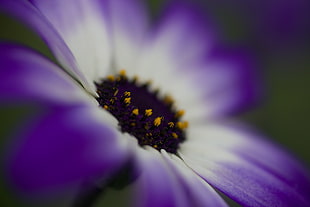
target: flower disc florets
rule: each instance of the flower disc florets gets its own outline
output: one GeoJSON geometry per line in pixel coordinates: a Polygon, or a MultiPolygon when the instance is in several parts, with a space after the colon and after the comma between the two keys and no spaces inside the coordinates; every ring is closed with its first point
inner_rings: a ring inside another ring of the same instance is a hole
{"type": "Polygon", "coordinates": [[[184,110],[175,110],[173,99],[169,96],[159,97],[158,91],[153,91],[149,88],[151,82],[139,83],[136,77],[130,79],[126,75],[125,71],[121,71],[117,76],[110,75],[99,83],[95,83],[97,88],[97,92],[99,96],[97,100],[101,106],[108,111],[118,120],[120,129],[122,132],[126,132],[137,138],[139,145],[149,145],[158,150],[163,149],[171,153],[176,153],[180,143],[185,140],[185,130],[189,124],[185,121],[181,121],[181,118],[184,113],[184,110]]]}

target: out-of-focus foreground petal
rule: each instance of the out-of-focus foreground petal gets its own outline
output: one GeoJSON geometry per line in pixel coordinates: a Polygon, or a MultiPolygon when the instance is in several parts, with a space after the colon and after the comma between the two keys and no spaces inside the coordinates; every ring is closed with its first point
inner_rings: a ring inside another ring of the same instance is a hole
{"type": "Polygon", "coordinates": [[[96,116],[95,112],[83,107],[77,107],[69,108],[55,108],[43,115],[34,119],[23,129],[18,132],[16,142],[12,145],[13,151],[11,153],[7,162],[8,172],[7,172],[12,184],[18,189],[28,193],[35,193],[46,192],[50,190],[62,190],[77,184],[80,182],[98,178],[105,178],[118,170],[127,158],[126,150],[125,146],[121,143],[120,138],[114,128],[108,121],[104,122],[96,116]]]}
{"type": "Polygon", "coordinates": [[[126,148],[120,137],[121,133],[117,131],[115,120],[108,120],[110,115],[98,108],[92,101],[93,97],[88,96],[70,77],[46,59],[28,49],[9,45],[0,45],[0,74],[2,78],[0,85],[1,104],[27,104],[34,105],[38,111],[21,126],[18,126],[13,138],[8,145],[10,150],[6,160],[5,169],[10,183],[19,190],[29,193],[43,193],[49,190],[58,190],[61,186],[65,188],[84,180],[96,177],[104,177],[118,169],[128,158],[126,148]]]}
{"type": "Polygon", "coordinates": [[[24,103],[28,102],[50,104],[72,105],[91,104],[96,102],[92,97],[87,95],[85,91],[67,74],[54,64],[29,48],[8,44],[0,44],[0,66],[1,64],[0,74],[2,79],[0,83],[0,100],[3,104],[13,102],[17,103],[23,101],[24,103]]]}
{"type": "Polygon", "coordinates": [[[243,130],[239,127],[212,125],[208,127],[202,126],[195,126],[189,130],[189,136],[192,140],[183,144],[180,151],[182,157],[188,165],[209,183],[213,186],[244,206],[309,206],[310,181],[309,172],[303,168],[297,160],[295,160],[279,148],[268,142],[252,132],[243,130]]]}

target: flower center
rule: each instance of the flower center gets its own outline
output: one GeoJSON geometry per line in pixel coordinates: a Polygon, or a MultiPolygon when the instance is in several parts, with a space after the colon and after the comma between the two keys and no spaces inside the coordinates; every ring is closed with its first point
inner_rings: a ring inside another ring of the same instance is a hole
{"type": "Polygon", "coordinates": [[[176,153],[180,143],[185,140],[185,130],[189,124],[185,121],[181,121],[181,118],[184,113],[184,110],[175,110],[173,99],[169,96],[160,97],[158,94],[159,91],[152,91],[150,88],[150,82],[139,83],[136,77],[132,78],[128,78],[125,71],[123,69],[118,75],[114,76],[111,75],[104,79],[99,83],[95,83],[97,88],[98,98],[99,105],[108,111],[118,120],[118,124],[122,132],[126,132],[135,137],[136,137],[140,146],[148,145],[158,150],[164,149],[168,152],[172,153],[176,153]]]}

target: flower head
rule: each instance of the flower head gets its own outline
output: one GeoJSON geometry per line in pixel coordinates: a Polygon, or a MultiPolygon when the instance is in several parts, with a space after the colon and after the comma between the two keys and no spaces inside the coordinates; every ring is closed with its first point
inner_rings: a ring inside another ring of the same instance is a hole
{"type": "Polygon", "coordinates": [[[1,80],[0,85],[1,103],[31,103],[40,109],[19,134],[8,162],[9,177],[15,186],[24,191],[38,191],[67,186],[90,179],[108,179],[128,162],[133,162],[138,174],[136,184],[140,190],[133,206],[227,206],[214,189],[220,191],[244,206],[308,206],[310,202],[307,196],[310,191],[309,173],[295,160],[280,149],[241,126],[220,122],[224,117],[254,101],[256,89],[253,85],[254,80],[247,61],[237,53],[229,54],[216,46],[212,28],[201,27],[197,14],[181,6],[173,6],[163,15],[156,28],[150,27],[142,4],[136,0],[94,0],[88,1],[58,0],[8,1],[0,0],[0,6],[2,10],[22,19],[36,30],[47,43],[66,73],[57,66],[30,49],[3,43],[0,47],[1,80]]]}

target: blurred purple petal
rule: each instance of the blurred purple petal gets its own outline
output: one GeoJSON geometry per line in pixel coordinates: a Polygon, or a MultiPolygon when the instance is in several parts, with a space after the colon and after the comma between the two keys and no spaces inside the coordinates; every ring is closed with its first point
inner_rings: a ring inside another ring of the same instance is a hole
{"type": "Polygon", "coordinates": [[[188,133],[192,140],[183,144],[181,151],[182,157],[186,163],[210,184],[244,206],[308,206],[310,203],[308,196],[310,192],[310,181],[309,172],[305,169],[295,160],[282,150],[252,133],[237,128],[217,125],[211,125],[208,127],[197,126],[188,133]]]}
{"type": "Polygon", "coordinates": [[[77,67],[76,61],[72,53],[63,39],[58,32],[44,15],[41,11],[29,2],[27,1],[18,0],[14,1],[0,0],[0,12],[4,12],[6,14],[10,15],[23,21],[36,31],[43,39],[51,49],[59,62],[72,74],[78,77],[83,82],[85,82],[85,78],[83,74],[81,74],[77,67]]]}
{"type": "Polygon", "coordinates": [[[86,92],[71,78],[57,66],[50,61],[28,48],[7,44],[0,44],[0,63],[1,67],[0,71],[0,75],[2,79],[0,82],[0,93],[1,95],[0,100],[2,103],[11,102],[19,102],[21,101],[26,102],[52,104],[59,104],[63,105],[67,104],[74,105],[81,105],[90,104],[95,100],[86,94],[86,92]]]}
{"type": "MultiPolygon", "coordinates": [[[[125,146],[120,142],[119,134],[112,124],[98,117],[98,112],[85,107],[54,107],[44,114],[36,118],[26,125],[25,129],[18,133],[16,141],[13,145],[13,151],[8,161],[8,168],[7,175],[14,186],[23,192],[32,193],[42,193],[69,187],[78,184],[83,181],[90,179],[104,178],[119,169],[122,164],[127,160],[127,152],[125,146]]],[[[99,115],[105,115],[100,113],[99,115]]]]}
{"type": "MultiPolygon", "coordinates": [[[[79,69],[86,78],[88,85],[92,86],[93,81],[99,78],[107,75],[107,71],[110,70],[112,50],[111,32],[108,27],[108,16],[109,14],[107,10],[108,6],[106,1],[91,0],[87,1],[81,0],[32,0],[32,4],[42,13],[64,40],[65,44],[69,47],[77,63],[79,69]]],[[[92,89],[94,93],[94,88],[92,88],[92,89]]]]}
{"type": "Polygon", "coordinates": [[[170,0],[177,2],[181,1],[186,3],[198,5],[206,12],[213,15],[214,20],[224,28],[228,29],[227,37],[233,36],[236,31],[241,34],[239,43],[245,44],[255,50],[254,52],[263,52],[259,55],[276,55],[277,53],[297,51],[304,48],[310,34],[310,24],[309,20],[310,16],[309,12],[310,6],[310,2],[307,0],[281,0],[283,1],[273,0],[247,1],[247,0],[192,0],[170,0]]]}
{"type": "Polygon", "coordinates": [[[150,35],[152,39],[150,40],[160,45],[166,53],[170,54],[171,58],[177,62],[178,67],[185,69],[202,61],[204,58],[217,43],[216,32],[215,27],[209,19],[194,7],[190,7],[187,5],[180,4],[180,2],[173,4],[169,4],[160,17],[157,24],[150,35]]]}
{"type": "Polygon", "coordinates": [[[261,92],[258,75],[255,70],[258,66],[254,59],[246,50],[225,48],[219,44],[214,32],[215,28],[212,23],[200,15],[198,10],[194,7],[187,7],[181,4],[173,4],[159,20],[158,24],[147,43],[141,56],[138,66],[132,70],[143,77],[150,76],[149,71],[157,71],[151,75],[159,84],[163,86],[170,82],[170,89],[174,91],[174,96],[177,101],[184,97],[184,92],[188,97],[187,110],[193,110],[190,108],[199,108],[199,113],[188,111],[188,114],[197,114],[196,117],[212,118],[222,116],[226,116],[248,108],[256,104],[261,97],[261,92]],[[198,94],[202,99],[197,101],[193,94],[198,94]],[[166,74],[165,78],[160,74],[166,74]],[[169,77],[175,77],[173,80],[169,77]]]}
{"type": "Polygon", "coordinates": [[[213,109],[215,115],[222,115],[235,114],[257,104],[262,97],[262,89],[260,75],[257,70],[258,64],[251,55],[247,51],[227,48],[216,47],[208,56],[205,61],[197,78],[197,82],[204,91],[204,97],[207,103],[215,107],[213,109]]]}
{"type": "Polygon", "coordinates": [[[31,3],[20,1],[11,2],[0,0],[0,9],[9,14],[21,19],[37,31],[40,35],[48,44],[60,63],[71,73],[73,73],[82,83],[86,88],[94,92],[92,82],[100,77],[104,77],[111,68],[112,60],[118,69],[126,67],[130,64],[137,58],[137,50],[147,32],[148,23],[147,19],[146,11],[139,0],[124,1],[124,0],[103,1],[95,0],[86,1],[80,0],[76,1],[72,0],[56,0],[52,1],[48,0],[39,1],[35,0],[30,1],[31,3]],[[113,54],[113,60],[111,59],[113,54]]]}
{"type": "Polygon", "coordinates": [[[38,32],[40,36],[44,39],[58,60],[64,67],[67,70],[78,78],[87,89],[94,91],[92,83],[99,76],[103,77],[106,73],[110,66],[111,48],[108,38],[109,34],[106,24],[105,19],[96,1],[75,1],[69,0],[61,1],[57,0],[53,1],[46,0],[40,1],[31,1],[31,3],[19,0],[14,2],[2,0],[0,2],[0,9],[9,14],[20,19],[29,25],[38,32]]]}
{"type": "Polygon", "coordinates": [[[253,27],[254,31],[257,35],[256,37],[260,44],[262,44],[270,50],[278,52],[303,48],[305,43],[307,43],[309,38],[310,32],[310,21],[309,23],[310,16],[309,12],[310,6],[310,2],[307,0],[296,0],[292,1],[288,0],[280,1],[272,0],[259,1],[251,6],[253,11],[257,15],[253,15],[252,19],[254,25],[253,27]]]}
{"type": "Polygon", "coordinates": [[[15,152],[11,153],[8,164],[10,169],[8,173],[12,182],[24,191],[41,191],[62,185],[75,183],[83,178],[100,175],[104,177],[118,168],[126,160],[127,151],[120,142],[115,126],[111,120],[107,122],[103,117],[111,117],[99,109],[95,103],[95,99],[91,97],[80,87],[70,77],[54,64],[31,50],[26,48],[5,44],[1,44],[0,49],[0,75],[3,79],[0,83],[1,104],[14,104],[27,103],[34,104],[39,112],[22,127],[19,131],[14,133],[16,137],[16,143],[12,146],[15,152]]]}

